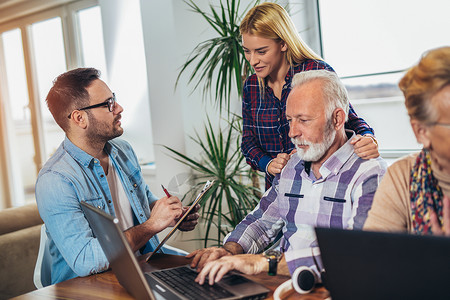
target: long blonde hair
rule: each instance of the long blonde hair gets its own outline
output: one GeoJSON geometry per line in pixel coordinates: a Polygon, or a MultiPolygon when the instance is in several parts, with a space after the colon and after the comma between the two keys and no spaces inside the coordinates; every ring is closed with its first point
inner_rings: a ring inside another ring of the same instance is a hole
{"type": "MultiPolygon", "coordinates": [[[[276,41],[283,42],[287,45],[287,50],[285,53],[286,60],[291,67],[302,62],[307,59],[324,60],[305,44],[299,35],[287,11],[281,6],[277,4],[268,2],[256,6],[249,10],[243,19],[240,26],[240,35],[249,34],[264,38],[271,39],[276,41]]],[[[264,88],[264,80],[258,77],[260,88],[264,88]]],[[[263,93],[264,89],[261,90],[263,93]]]]}

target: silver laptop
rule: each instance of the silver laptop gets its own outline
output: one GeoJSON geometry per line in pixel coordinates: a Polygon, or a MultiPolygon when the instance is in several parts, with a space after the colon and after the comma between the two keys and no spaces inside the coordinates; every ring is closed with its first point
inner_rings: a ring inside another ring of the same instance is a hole
{"type": "Polygon", "coordinates": [[[234,273],[230,274],[211,287],[207,284],[201,285],[193,281],[197,273],[187,265],[179,267],[145,273],[143,273],[135,257],[118,224],[118,219],[114,218],[105,212],[81,201],[82,208],[89,222],[95,236],[98,240],[109,262],[112,269],[121,285],[136,299],[233,299],[264,299],[269,291],[267,288],[244,277],[234,273]]]}
{"type": "Polygon", "coordinates": [[[396,233],[372,232],[352,230],[321,228],[316,228],[316,233],[325,270],[325,286],[329,291],[333,300],[349,300],[358,299],[373,300],[406,299],[410,300],[429,299],[450,299],[450,238],[396,233]]]}

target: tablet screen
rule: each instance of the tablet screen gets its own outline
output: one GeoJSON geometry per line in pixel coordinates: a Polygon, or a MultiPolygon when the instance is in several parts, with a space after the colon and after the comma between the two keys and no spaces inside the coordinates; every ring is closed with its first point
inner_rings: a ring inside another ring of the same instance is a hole
{"type": "Polygon", "coordinates": [[[157,247],[150,255],[146,260],[147,262],[153,255],[153,254],[157,252],[173,234],[179,226],[184,220],[187,216],[198,203],[204,195],[212,185],[214,181],[207,181],[205,185],[201,191],[197,196],[192,204],[184,214],[178,221],[171,230],[159,244],[157,247]]]}

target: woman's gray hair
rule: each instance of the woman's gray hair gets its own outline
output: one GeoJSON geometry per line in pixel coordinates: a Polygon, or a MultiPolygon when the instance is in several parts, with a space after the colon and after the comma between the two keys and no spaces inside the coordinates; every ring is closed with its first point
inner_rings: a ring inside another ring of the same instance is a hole
{"type": "Polygon", "coordinates": [[[326,106],[326,110],[327,118],[331,119],[332,115],[336,108],[342,108],[346,115],[346,122],[348,118],[349,103],[347,90],[337,75],[333,72],[325,70],[312,70],[310,71],[305,71],[295,74],[292,80],[291,87],[293,89],[306,83],[310,82],[314,80],[321,80],[324,82],[323,91],[325,97],[327,101],[326,106]]]}

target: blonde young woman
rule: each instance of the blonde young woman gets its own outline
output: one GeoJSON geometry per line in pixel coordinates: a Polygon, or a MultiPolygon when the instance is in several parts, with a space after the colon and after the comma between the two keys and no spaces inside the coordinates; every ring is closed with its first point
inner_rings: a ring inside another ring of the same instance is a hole
{"type": "Polygon", "coordinates": [[[374,201],[364,226],[364,230],[403,231],[424,234],[434,233],[450,235],[450,46],[432,50],[425,54],[417,65],[410,69],[400,81],[399,86],[405,97],[405,103],[410,119],[411,125],[418,142],[423,145],[422,151],[402,158],[389,167],[387,172],[382,180],[374,197],[374,201]]]}
{"type": "MultiPolygon", "coordinates": [[[[242,110],[243,116],[243,137],[241,147],[243,153],[252,168],[266,173],[266,190],[270,187],[274,175],[278,174],[287,162],[294,147],[288,136],[289,125],[285,116],[286,100],[291,90],[291,80],[295,74],[303,71],[323,69],[334,72],[334,70],[307,46],[299,36],[286,10],[278,4],[272,3],[263,3],[251,9],[244,18],[240,26],[243,48],[247,59],[253,68],[255,73],[247,78],[244,85],[242,110]]],[[[350,107],[346,128],[355,131],[358,135],[353,141],[355,152],[361,157],[367,159],[379,156],[377,143],[373,135],[374,131],[363,119],[358,117],[350,104],[350,107]]],[[[309,121],[305,119],[305,124],[309,121]]]]}

